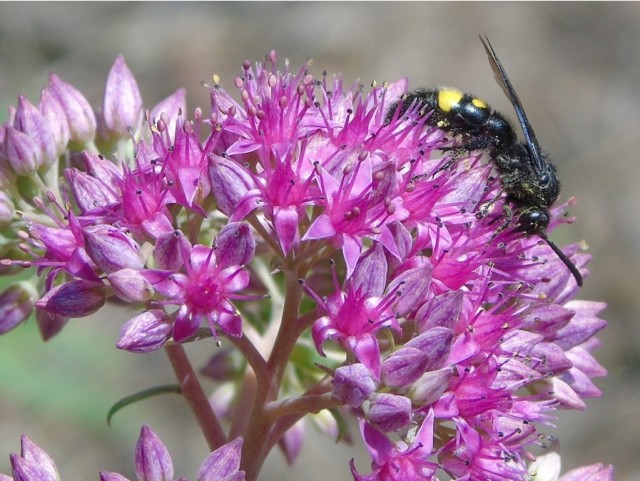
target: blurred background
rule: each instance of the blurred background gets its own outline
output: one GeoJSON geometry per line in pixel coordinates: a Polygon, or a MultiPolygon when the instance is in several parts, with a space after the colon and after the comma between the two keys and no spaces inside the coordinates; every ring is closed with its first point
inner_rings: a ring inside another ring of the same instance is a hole
{"type": "MultiPolygon", "coordinates": [[[[244,59],[259,60],[273,48],[296,69],[308,58],[313,58],[312,73],[342,72],[347,85],[359,79],[366,85],[408,76],[411,87],[450,85],[476,94],[513,118],[511,106],[494,80],[477,34],[487,33],[516,87],[543,147],[554,156],[563,184],[562,198],[577,196],[578,204],[571,210],[579,221],[554,233],[558,244],[587,240],[593,259],[581,298],[608,302],[604,316],[611,324],[599,336],[603,343],[596,356],[609,371],[608,378],[595,380],[605,396],[588,401],[587,413],[561,413],[554,434],[558,436],[565,469],[600,461],[615,464],[617,481],[640,480],[640,420],[640,336],[638,283],[640,266],[640,169],[638,143],[640,120],[640,3],[143,3],[0,3],[0,116],[21,92],[36,102],[51,70],[82,91],[94,106],[100,105],[105,78],[117,54],[123,54],[139,85],[148,108],[181,86],[189,92],[189,106],[208,106],[207,92],[199,83],[216,73],[230,93],[244,59]]],[[[97,470],[118,471],[133,479],[133,449],[141,422],[151,425],[172,451],[177,476],[194,478],[207,449],[181,398],[169,395],[129,407],[115,415],[111,428],[105,425],[106,412],[114,402],[140,388],[173,382],[170,368],[162,353],[145,357],[114,351],[117,332],[129,313],[117,312],[78,321],[44,345],[32,323],[0,338],[0,472],[9,473],[8,453],[19,451],[19,435],[24,432],[56,458],[63,480],[97,479],[97,470]]],[[[272,453],[262,480],[350,480],[347,465],[354,452],[308,432],[300,462],[287,470],[279,453],[272,453]]],[[[205,359],[197,346],[188,352],[196,359],[205,359]]],[[[366,473],[365,457],[356,456],[359,468],[366,473]]]]}

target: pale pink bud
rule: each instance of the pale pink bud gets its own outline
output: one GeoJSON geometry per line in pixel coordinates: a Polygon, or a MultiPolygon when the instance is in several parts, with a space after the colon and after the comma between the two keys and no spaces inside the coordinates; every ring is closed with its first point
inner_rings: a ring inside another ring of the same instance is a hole
{"type": "Polygon", "coordinates": [[[160,439],[147,425],[141,427],[140,435],[135,450],[135,471],[139,481],[173,481],[173,476],[174,472],[171,458],[167,449],[160,439]]]}
{"type": "Polygon", "coordinates": [[[142,353],[154,351],[162,347],[171,335],[172,327],[168,316],[163,311],[156,309],[145,312],[131,319],[122,327],[117,345],[119,349],[126,350],[131,352],[142,353]]]}
{"type": "Polygon", "coordinates": [[[67,118],[61,105],[52,94],[48,88],[42,90],[39,108],[47,123],[52,134],[57,156],[61,155],[65,151],[70,139],[70,133],[67,118]]]}
{"type": "Polygon", "coordinates": [[[5,131],[4,148],[4,153],[13,171],[20,176],[29,176],[36,172],[42,163],[42,151],[33,139],[28,135],[12,127],[7,127],[5,131]]]}
{"type": "Polygon", "coordinates": [[[351,365],[343,366],[336,369],[334,377],[332,396],[355,408],[359,406],[376,390],[376,384],[368,368],[359,362],[351,365]]]}
{"type": "Polygon", "coordinates": [[[118,297],[126,302],[145,302],[149,300],[155,291],[152,286],[142,274],[137,269],[125,268],[108,274],[107,279],[118,297]]]}
{"type": "Polygon", "coordinates": [[[124,268],[141,269],[143,264],[139,257],[137,244],[128,236],[112,226],[104,225],[90,226],[84,230],[85,248],[89,256],[96,265],[105,273],[111,273],[124,268]]]}
{"type": "Polygon", "coordinates": [[[103,111],[104,125],[109,134],[118,137],[127,137],[129,130],[136,131],[140,128],[143,116],[142,99],[135,79],[125,62],[121,54],[116,60],[108,75],[105,87],[105,92],[103,100],[103,111]]]}
{"type": "Polygon", "coordinates": [[[63,81],[56,74],[50,74],[49,83],[49,89],[62,108],[66,116],[69,128],[70,136],[70,140],[82,144],[86,144],[94,139],[96,130],[96,118],[90,105],[83,95],[76,89],[69,84],[63,81]]]}
{"type": "Polygon", "coordinates": [[[218,481],[222,480],[237,481],[244,481],[244,471],[239,471],[241,450],[242,449],[243,439],[239,437],[212,452],[205,460],[199,470],[197,477],[197,481],[218,481]]]}
{"type": "Polygon", "coordinates": [[[60,477],[58,473],[57,468],[53,460],[46,452],[29,440],[24,434],[21,438],[21,456],[14,454],[10,456],[13,472],[13,479],[16,481],[60,481],[60,477]]]}
{"type": "Polygon", "coordinates": [[[217,201],[219,210],[228,216],[232,215],[238,207],[240,202],[255,185],[254,181],[250,174],[240,165],[236,162],[220,156],[210,155],[209,176],[212,191],[217,201]]]}
{"type": "Polygon", "coordinates": [[[368,414],[368,418],[372,425],[384,432],[392,432],[406,427],[411,421],[411,401],[408,397],[393,394],[384,393],[375,395],[372,401],[368,414]]]}
{"type": "Polygon", "coordinates": [[[46,166],[53,164],[58,158],[54,138],[49,124],[39,109],[32,104],[27,98],[21,95],[18,100],[13,127],[28,135],[40,151],[41,162],[46,166]]]}

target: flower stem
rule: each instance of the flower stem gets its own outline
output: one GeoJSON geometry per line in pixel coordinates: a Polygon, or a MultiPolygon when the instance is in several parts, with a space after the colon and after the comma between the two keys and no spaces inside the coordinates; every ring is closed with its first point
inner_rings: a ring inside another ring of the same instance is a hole
{"type": "Polygon", "coordinates": [[[219,421],[214,413],[207,397],[204,392],[195,372],[181,344],[165,345],[165,350],[171,363],[181,388],[182,394],[187,401],[193,412],[209,447],[213,451],[226,443],[226,436],[219,421]]]}
{"type": "Polygon", "coordinates": [[[298,317],[300,303],[302,295],[302,287],[298,281],[300,274],[295,265],[285,268],[285,299],[280,327],[275,343],[267,364],[267,376],[263,379],[257,378],[257,386],[254,406],[249,423],[249,428],[245,435],[242,456],[242,467],[246,474],[246,481],[255,481],[269,451],[267,447],[274,421],[265,410],[268,403],[277,399],[280,388],[291,353],[299,336],[299,332],[295,327],[298,317]]]}

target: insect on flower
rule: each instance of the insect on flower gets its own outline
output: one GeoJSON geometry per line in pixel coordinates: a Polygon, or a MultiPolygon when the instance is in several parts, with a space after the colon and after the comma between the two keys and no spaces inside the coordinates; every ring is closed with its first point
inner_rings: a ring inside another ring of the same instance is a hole
{"type": "MultiPolygon", "coordinates": [[[[547,230],[550,220],[549,210],[560,194],[560,183],[554,166],[546,154],[542,153],[532,127],[527,118],[522,105],[503,67],[487,37],[480,37],[497,82],[512,103],[522,129],[525,141],[518,142],[517,135],[507,119],[481,99],[453,88],[418,89],[406,95],[389,109],[386,120],[402,115],[411,108],[419,107],[421,116],[428,115],[426,125],[436,127],[463,138],[463,145],[454,149],[469,151],[479,149],[488,149],[490,159],[499,174],[502,189],[489,204],[493,204],[503,193],[507,193],[506,200],[514,206],[518,221],[517,229],[528,235],[537,235],[546,242],[571,272],[580,287],[584,280],[578,269],[562,250],[548,237],[547,230]]],[[[513,214],[505,208],[508,219],[503,228],[510,224],[513,214]]]]}

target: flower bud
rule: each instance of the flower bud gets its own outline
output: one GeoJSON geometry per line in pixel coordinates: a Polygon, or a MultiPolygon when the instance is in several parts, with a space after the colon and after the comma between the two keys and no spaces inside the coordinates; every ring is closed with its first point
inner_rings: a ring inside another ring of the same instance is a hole
{"type": "Polygon", "coordinates": [[[389,432],[398,430],[408,426],[411,421],[411,401],[408,397],[392,394],[383,393],[375,395],[372,401],[368,414],[368,418],[371,424],[384,432],[389,432]]]}
{"type": "Polygon", "coordinates": [[[241,451],[243,442],[242,438],[238,437],[212,452],[205,460],[201,466],[197,475],[197,481],[217,481],[221,480],[238,481],[244,480],[244,471],[239,471],[241,451]]]}
{"type": "Polygon", "coordinates": [[[81,213],[85,213],[90,212],[96,209],[103,209],[119,202],[110,184],[106,184],[100,180],[80,170],[73,168],[65,169],[64,175],[70,186],[81,213]]]}
{"type": "Polygon", "coordinates": [[[126,268],[139,269],[143,269],[143,264],[139,257],[137,244],[128,236],[112,226],[105,225],[89,226],[84,230],[85,248],[89,256],[99,269],[106,273],[111,273],[126,268]]]}
{"type": "Polygon", "coordinates": [[[354,408],[359,406],[376,390],[376,384],[368,368],[360,363],[339,367],[335,372],[333,384],[333,397],[345,403],[354,408]]]}
{"type": "Polygon", "coordinates": [[[413,403],[417,405],[428,405],[438,400],[441,395],[448,387],[448,381],[452,374],[451,369],[445,368],[435,371],[425,372],[422,377],[415,382],[409,391],[408,395],[413,403]]]}
{"type": "Polygon", "coordinates": [[[83,95],[76,89],[69,84],[63,81],[55,74],[51,74],[49,81],[49,89],[54,97],[60,104],[66,116],[70,134],[70,140],[82,144],[86,144],[94,139],[96,130],[96,118],[90,105],[83,95]]]}
{"type": "Polygon", "coordinates": [[[252,233],[248,224],[241,222],[230,222],[222,228],[216,240],[216,255],[219,267],[227,267],[233,265],[244,265],[250,262],[254,255],[256,243],[252,233]]]}
{"type": "Polygon", "coordinates": [[[87,316],[99,310],[104,304],[106,300],[106,295],[104,285],[100,282],[96,282],[84,280],[74,280],[60,285],[51,289],[35,303],[36,307],[52,314],[71,318],[75,318],[87,316]]]}
{"type": "Polygon", "coordinates": [[[135,451],[135,471],[139,481],[173,481],[174,470],[170,454],[165,446],[157,435],[147,426],[143,424],[135,451]]]}
{"type": "Polygon", "coordinates": [[[126,302],[145,302],[149,300],[155,291],[152,286],[145,277],[141,274],[139,270],[128,268],[124,268],[106,275],[108,280],[118,297],[126,302]]]}
{"type": "Polygon", "coordinates": [[[12,127],[7,127],[5,131],[4,148],[4,153],[13,171],[20,176],[29,176],[36,172],[42,163],[42,151],[34,140],[28,135],[12,127]]]}
{"type": "Polygon", "coordinates": [[[24,435],[21,438],[21,456],[14,454],[10,456],[13,472],[13,477],[14,481],[60,481],[60,477],[58,473],[57,468],[53,460],[45,451],[29,440],[28,436],[24,435]]]}
{"type": "Polygon", "coordinates": [[[142,99],[135,79],[125,62],[121,54],[116,60],[107,77],[103,102],[103,110],[104,126],[110,135],[116,137],[128,137],[130,128],[134,133],[139,130],[143,118],[142,99]]]}
{"type": "Polygon", "coordinates": [[[210,155],[209,172],[209,177],[211,185],[211,189],[217,201],[219,210],[223,212],[225,215],[230,216],[238,209],[240,202],[255,185],[252,177],[243,167],[236,162],[220,156],[210,155]]]}
{"type": "Polygon", "coordinates": [[[100,477],[100,481],[129,481],[128,478],[127,478],[122,475],[118,473],[112,472],[106,472],[102,471],[104,472],[100,472],[99,477],[100,477]]]}
{"type": "Polygon", "coordinates": [[[43,310],[37,309],[35,315],[39,330],[42,338],[46,341],[50,339],[60,332],[69,320],[69,318],[49,313],[43,310]]]}
{"type": "Polygon", "coordinates": [[[28,135],[40,151],[43,165],[49,166],[57,160],[57,153],[53,135],[50,126],[38,108],[36,108],[25,96],[19,96],[13,127],[28,135]]]}
{"type": "Polygon", "coordinates": [[[142,353],[154,351],[162,347],[170,336],[173,328],[168,316],[162,310],[152,309],[132,318],[122,327],[117,345],[119,349],[126,350],[131,352],[142,353]]]}
{"type": "Polygon", "coordinates": [[[394,309],[397,315],[404,316],[419,309],[428,295],[432,276],[433,266],[428,262],[424,262],[422,266],[409,269],[401,273],[389,284],[388,291],[391,291],[401,283],[398,300],[395,302],[394,309]]]}
{"type": "Polygon", "coordinates": [[[290,428],[287,431],[281,439],[277,442],[282,451],[287,462],[290,466],[294,464],[297,459],[301,449],[304,438],[305,431],[304,426],[304,418],[299,420],[290,428]]]}
{"type": "Polygon", "coordinates": [[[20,282],[9,286],[0,296],[0,334],[4,334],[17,326],[28,318],[33,308],[33,298],[34,294],[33,289],[30,289],[28,284],[20,282]]]}
{"type": "Polygon", "coordinates": [[[156,241],[154,253],[154,257],[158,268],[168,270],[179,270],[182,266],[188,257],[191,247],[187,239],[179,230],[159,235],[156,241]]]}
{"type": "Polygon", "coordinates": [[[452,328],[459,317],[462,309],[464,294],[459,290],[439,295],[433,298],[421,307],[416,314],[416,319],[418,322],[420,333],[439,326],[447,328],[452,328]]]}
{"type": "Polygon", "coordinates": [[[383,247],[378,243],[373,244],[364,254],[360,256],[353,274],[350,279],[353,286],[362,290],[362,292],[368,296],[372,296],[381,297],[387,282],[387,272],[388,268],[383,247]]]}
{"type": "Polygon", "coordinates": [[[61,105],[56,99],[48,88],[42,90],[39,109],[50,129],[53,139],[53,143],[55,147],[56,155],[59,156],[64,153],[70,139],[70,133],[67,118],[61,105]]]}

